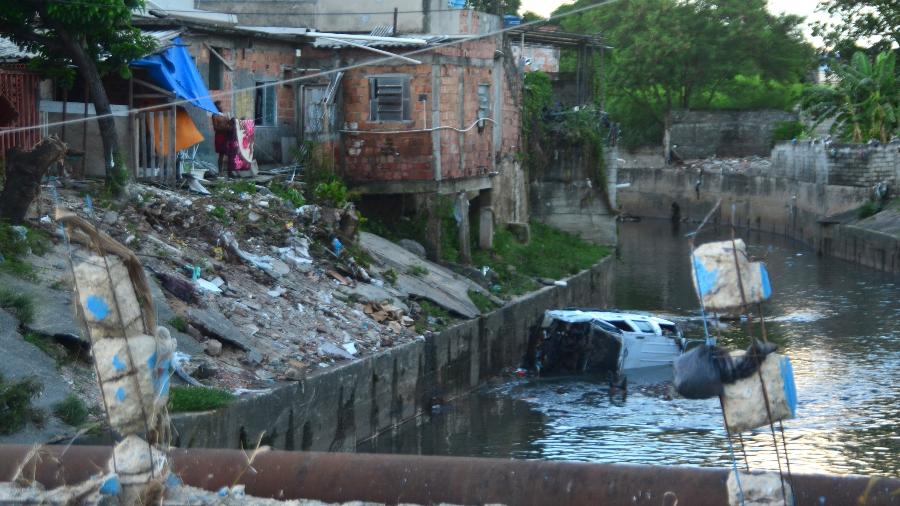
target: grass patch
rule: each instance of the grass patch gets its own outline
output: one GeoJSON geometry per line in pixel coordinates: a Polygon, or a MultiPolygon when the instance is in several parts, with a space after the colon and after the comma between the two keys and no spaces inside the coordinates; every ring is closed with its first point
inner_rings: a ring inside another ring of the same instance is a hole
{"type": "Polygon", "coordinates": [[[495,304],[487,296],[480,292],[475,290],[469,290],[468,295],[470,299],[475,305],[481,313],[487,313],[491,311],[495,308],[495,304]]]}
{"type": "Polygon", "coordinates": [[[73,357],[68,352],[63,345],[59,344],[54,338],[36,333],[32,332],[26,332],[23,337],[24,341],[28,342],[56,361],[58,366],[72,361],[73,357]]]}
{"type": "Polygon", "coordinates": [[[174,413],[179,412],[189,412],[206,411],[218,409],[227,406],[234,400],[235,396],[229,392],[220,389],[188,386],[178,386],[170,388],[169,405],[169,411],[174,413]]]}
{"type": "Polygon", "coordinates": [[[24,278],[35,279],[33,267],[25,259],[29,252],[39,256],[46,254],[52,248],[52,242],[49,234],[40,229],[25,226],[19,227],[14,227],[0,221],[0,271],[24,278]]]}
{"type": "Polygon", "coordinates": [[[382,274],[385,280],[392,284],[396,284],[398,277],[397,272],[392,268],[390,268],[385,271],[382,274]]]}
{"type": "Polygon", "coordinates": [[[181,316],[176,316],[167,322],[171,327],[180,332],[185,333],[187,330],[187,323],[185,319],[181,316]]]}
{"type": "Polygon", "coordinates": [[[26,325],[32,322],[34,317],[34,302],[26,295],[16,293],[9,290],[0,288],[0,307],[13,313],[22,325],[26,325]]]}
{"type": "Polygon", "coordinates": [[[534,278],[560,279],[574,274],[593,265],[610,253],[610,247],[590,243],[570,234],[538,222],[531,222],[531,241],[527,244],[519,243],[509,230],[499,230],[494,233],[494,251],[477,250],[473,252],[473,263],[477,266],[488,266],[496,272],[499,278],[499,294],[516,295],[538,288],[534,278]],[[514,270],[508,269],[513,266],[514,270]]]}
{"type": "Polygon", "coordinates": [[[73,394],[69,394],[64,400],[57,403],[53,406],[53,413],[64,422],[71,426],[76,427],[80,426],[86,422],[88,417],[88,409],[82,400],[73,394]]]}
{"type": "Polygon", "coordinates": [[[438,305],[427,300],[418,300],[421,311],[415,324],[416,332],[421,333],[427,330],[439,331],[447,327],[451,321],[452,317],[449,311],[438,305]],[[436,321],[432,324],[428,324],[429,316],[436,321]]]}
{"type": "Polygon", "coordinates": [[[37,378],[29,377],[17,382],[7,382],[0,375],[0,434],[11,434],[23,429],[29,421],[40,426],[44,420],[44,414],[42,410],[32,407],[32,402],[40,393],[42,386],[37,378]]]}
{"type": "Polygon", "coordinates": [[[857,211],[857,215],[860,220],[865,219],[872,216],[876,214],[882,210],[881,206],[878,202],[869,201],[859,207],[857,211]]]}
{"type": "Polygon", "coordinates": [[[413,265],[408,268],[407,274],[417,277],[423,277],[429,273],[428,269],[418,265],[413,265]]]}
{"type": "Polygon", "coordinates": [[[293,207],[299,207],[304,205],[306,201],[301,192],[295,188],[279,183],[274,183],[269,186],[270,191],[275,195],[287,202],[290,202],[293,207]]]}
{"type": "Polygon", "coordinates": [[[224,207],[220,206],[215,206],[210,213],[211,216],[222,224],[226,225],[230,224],[231,220],[229,215],[227,211],[224,207]]]}

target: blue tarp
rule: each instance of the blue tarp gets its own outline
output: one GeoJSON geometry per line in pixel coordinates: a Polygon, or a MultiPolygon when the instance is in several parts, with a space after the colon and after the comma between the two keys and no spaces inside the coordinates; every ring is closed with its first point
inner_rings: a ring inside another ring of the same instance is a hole
{"type": "Polygon", "coordinates": [[[160,53],[154,54],[132,62],[131,66],[147,69],[151,78],[161,87],[174,93],[178,98],[188,100],[194,105],[198,107],[213,113],[219,112],[209,95],[210,94],[186,48],[179,37],[172,40],[173,46],[160,53]]]}

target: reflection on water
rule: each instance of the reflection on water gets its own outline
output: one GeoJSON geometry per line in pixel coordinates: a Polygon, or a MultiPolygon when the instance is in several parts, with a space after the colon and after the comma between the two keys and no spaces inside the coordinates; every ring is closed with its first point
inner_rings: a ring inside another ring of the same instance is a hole
{"type": "MultiPolygon", "coordinates": [[[[794,471],[900,475],[900,380],[900,279],[837,260],[822,258],[781,238],[754,233],[744,235],[754,256],[765,257],[776,295],[765,306],[768,335],[792,358],[800,401],[797,419],[784,422],[791,465],[794,471]]],[[[383,436],[359,447],[364,451],[591,461],[596,462],[728,466],[730,458],[717,400],[697,401],[671,398],[665,380],[672,374],[666,369],[651,376],[630,374],[627,399],[609,395],[606,383],[577,378],[537,379],[500,381],[445,407],[418,426],[411,424],[394,435],[383,436]]],[[[617,263],[615,297],[617,307],[696,316],[696,301],[690,284],[687,243],[681,233],[673,234],[668,223],[625,223],[620,232],[620,257],[617,263]]],[[[743,435],[750,467],[777,469],[771,434],[767,428],[743,435]]],[[[736,322],[723,330],[722,342],[738,347],[747,346],[745,333],[736,322]]],[[[697,325],[688,327],[691,337],[700,337],[697,325]]],[[[701,242],[715,238],[710,233],[701,242]]]]}

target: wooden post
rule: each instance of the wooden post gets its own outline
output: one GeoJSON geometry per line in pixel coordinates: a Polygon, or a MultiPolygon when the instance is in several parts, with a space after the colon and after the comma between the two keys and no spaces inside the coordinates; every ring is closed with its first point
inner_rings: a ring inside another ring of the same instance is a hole
{"type": "Polygon", "coordinates": [[[134,84],[133,77],[130,77],[128,81],[128,130],[131,141],[131,163],[132,177],[137,178],[138,174],[137,170],[138,162],[138,135],[136,125],[136,120],[137,116],[134,112],[134,84]]]}
{"type": "Polygon", "coordinates": [[[171,173],[168,178],[174,181],[180,178],[180,174],[178,172],[178,167],[176,155],[176,126],[177,106],[173,104],[170,109],[168,126],[169,131],[168,140],[168,151],[169,165],[171,173]]]}
{"type": "Polygon", "coordinates": [[[61,139],[64,143],[66,139],[66,128],[67,114],[68,92],[64,87],[62,91],[63,95],[62,114],[61,139]]]}

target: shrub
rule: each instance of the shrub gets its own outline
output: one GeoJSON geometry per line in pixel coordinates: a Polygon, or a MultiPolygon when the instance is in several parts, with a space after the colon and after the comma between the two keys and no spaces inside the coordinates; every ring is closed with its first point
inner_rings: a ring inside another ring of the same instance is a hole
{"type": "Polygon", "coordinates": [[[224,390],[213,388],[186,386],[178,386],[170,388],[169,407],[170,412],[192,412],[214,410],[227,406],[235,399],[234,395],[224,390]]]}
{"type": "Polygon", "coordinates": [[[805,128],[801,122],[795,120],[791,121],[780,121],[776,122],[772,135],[772,140],[776,142],[781,141],[789,140],[802,137],[805,132],[805,128]]]}
{"type": "Polygon", "coordinates": [[[44,413],[39,409],[31,407],[32,402],[40,393],[43,385],[34,377],[29,377],[17,382],[7,382],[0,375],[0,434],[12,434],[24,428],[25,424],[30,421],[39,425],[43,423],[44,413]]]}
{"type": "Polygon", "coordinates": [[[53,413],[64,422],[74,427],[80,426],[87,420],[88,414],[87,408],[81,399],[74,395],[70,394],[64,400],[57,403],[53,406],[53,413]]]}

